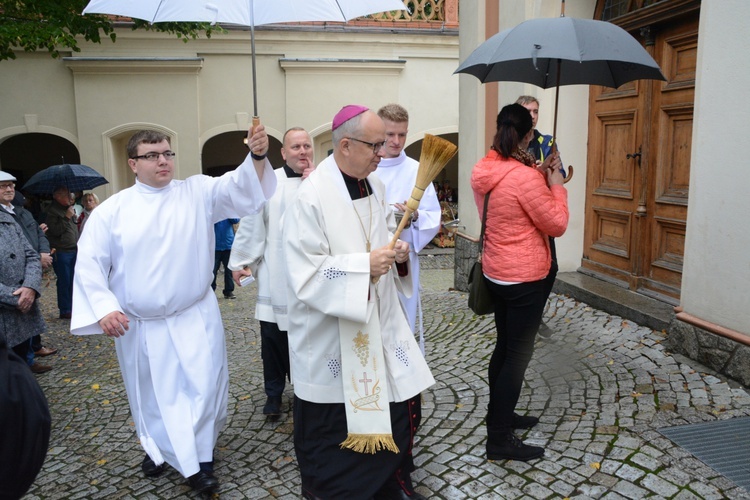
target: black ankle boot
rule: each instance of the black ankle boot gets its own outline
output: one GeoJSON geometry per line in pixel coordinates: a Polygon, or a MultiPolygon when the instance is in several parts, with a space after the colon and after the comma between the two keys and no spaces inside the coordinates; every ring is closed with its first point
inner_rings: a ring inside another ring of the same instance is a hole
{"type": "Polygon", "coordinates": [[[505,433],[489,431],[486,447],[488,460],[512,460],[527,461],[541,457],[544,453],[544,448],[524,444],[512,431],[503,432],[505,433]]]}
{"type": "Polygon", "coordinates": [[[529,429],[533,427],[539,423],[539,418],[532,416],[522,416],[515,413],[514,412],[511,424],[512,429],[529,429]]]}

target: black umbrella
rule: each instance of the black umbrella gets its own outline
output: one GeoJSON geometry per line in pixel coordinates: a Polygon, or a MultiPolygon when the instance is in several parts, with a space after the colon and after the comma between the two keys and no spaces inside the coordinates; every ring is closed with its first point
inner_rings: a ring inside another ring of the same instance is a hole
{"type": "Polygon", "coordinates": [[[494,81],[513,81],[529,83],[545,89],[560,85],[593,84],[616,88],[630,81],[640,79],[665,79],[658,65],[634,37],[621,28],[608,22],[560,16],[556,18],[542,18],[528,20],[513,28],[500,32],[484,42],[468,56],[455,72],[472,74],[484,83],[494,81]]]}
{"type": "Polygon", "coordinates": [[[102,175],[92,168],[85,165],[75,164],[64,164],[49,167],[33,175],[23,186],[22,190],[34,194],[52,194],[55,189],[59,187],[67,187],[70,192],[89,190],[109,182],[102,175]]]}
{"type": "Polygon", "coordinates": [[[495,81],[511,81],[529,83],[546,89],[556,86],[553,138],[556,138],[557,114],[560,85],[587,84],[600,85],[616,88],[630,81],[641,79],[666,80],[658,65],[638,41],[623,29],[609,22],[565,17],[563,0],[560,17],[532,19],[492,36],[473,51],[460,65],[454,73],[466,73],[475,76],[483,83],[495,81]]]}

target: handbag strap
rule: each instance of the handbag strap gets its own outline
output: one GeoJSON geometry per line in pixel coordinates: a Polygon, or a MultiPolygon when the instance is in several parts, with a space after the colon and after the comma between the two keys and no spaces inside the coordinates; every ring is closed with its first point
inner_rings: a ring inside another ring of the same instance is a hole
{"type": "Polygon", "coordinates": [[[482,219],[481,230],[479,240],[479,248],[480,248],[478,261],[482,262],[481,261],[481,257],[483,253],[484,236],[486,225],[487,212],[488,208],[488,204],[491,192],[491,191],[485,195],[483,207],[483,214],[482,219]]]}

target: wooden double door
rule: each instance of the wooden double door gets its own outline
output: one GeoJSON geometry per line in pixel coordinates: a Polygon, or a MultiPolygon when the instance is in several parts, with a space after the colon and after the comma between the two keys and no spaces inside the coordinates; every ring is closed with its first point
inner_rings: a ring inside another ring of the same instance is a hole
{"type": "Polygon", "coordinates": [[[590,93],[589,138],[587,168],[584,252],[580,271],[619,284],[632,290],[675,304],[679,301],[685,239],[693,122],[695,78],[698,37],[698,8],[686,8],[679,12],[665,10],[661,17],[652,15],[640,19],[635,15],[626,18],[624,27],[643,43],[662,69],[667,81],[636,80],[617,89],[592,86],[590,93]]]}

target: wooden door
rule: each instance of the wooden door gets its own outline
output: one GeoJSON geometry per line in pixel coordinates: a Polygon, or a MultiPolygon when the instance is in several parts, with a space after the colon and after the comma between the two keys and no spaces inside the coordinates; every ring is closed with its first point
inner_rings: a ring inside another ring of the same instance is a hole
{"type": "MultiPolygon", "coordinates": [[[[592,86],[590,93],[589,138],[586,190],[587,194],[582,271],[621,285],[635,291],[675,304],[679,301],[687,211],[698,29],[698,11],[693,9],[656,20],[652,17],[644,20],[647,24],[631,31],[647,48],[659,64],[667,80],[663,82],[643,80],[629,83],[617,89],[592,86]]],[[[638,24],[632,15],[628,22],[632,25],[638,24]]]]}

